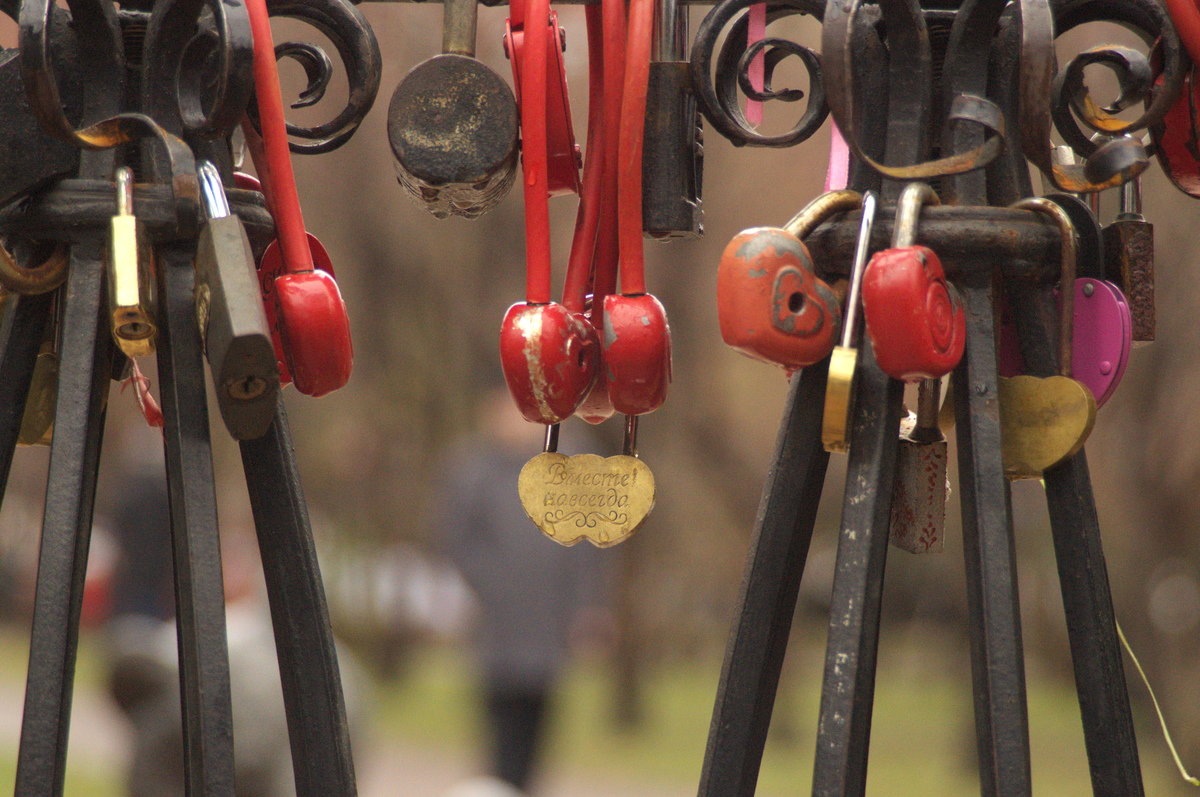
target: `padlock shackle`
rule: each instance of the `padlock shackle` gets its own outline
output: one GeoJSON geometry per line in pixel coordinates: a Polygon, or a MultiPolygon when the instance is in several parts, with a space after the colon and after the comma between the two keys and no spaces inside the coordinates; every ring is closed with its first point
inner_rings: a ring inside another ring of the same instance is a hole
{"type": "Polygon", "coordinates": [[[836,213],[859,209],[863,203],[863,195],[857,191],[842,189],[824,193],[809,202],[783,226],[784,230],[802,241],[825,220],[836,213]]]}
{"type": "Polygon", "coordinates": [[[619,131],[624,84],[626,13],[624,0],[601,0],[604,34],[602,45],[605,69],[603,98],[604,158],[601,223],[597,238],[594,274],[592,282],[592,324],[598,330],[602,329],[604,321],[604,297],[616,292],[619,257],[619,240],[618,191],[617,178],[619,159],[619,131]]]}
{"type": "Polygon", "coordinates": [[[197,175],[201,190],[202,204],[207,219],[222,218],[231,215],[231,211],[220,175],[215,165],[208,161],[202,161],[197,164],[197,175]]]}
{"type": "MultiPolygon", "coordinates": [[[[601,214],[605,159],[605,130],[601,113],[589,113],[586,141],[586,159],[583,172],[582,187],[563,291],[563,305],[573,312],[584,312],[587,294],[594,280],[595,259],[601,214]]],[[[598,5],[585,6],[589,66],[588,109],[598,109],[602,107],[605,63],[602,43],[604,36],[602,10],[598,5]]]]}
{"type": "Polygon", "coordinates": [[[646,105],[654,27],[655,0],[632,0],[629,4],[624,84],[619,134],[618,213],[621,293],[628,296],[645,294],[642,218],[642,168],[646,105]]]}
{"type": "Polygon", "coordinates": [[[921,379],[918,385],[918,395],[916,421],[912,437],[919,442],[934,442],[941,438],[939,419],[941,407],[941,378],[921,379]]]}
{"type": "Polygon", "coordinates": [[[891,244],[891,248],[903,248],[915,245],[917,238],[917,231],[921,209],[926,205],[940,205],[940,199],[936,193],[928,184],[919,182],[910,182],[903,188],[896,204],[896,216],[891,244]]]}
{"type": "Polygon", "coordinates": [[[267,188],[266,194],[275,224],[285,270],[290,273],[309,272],[314,270],[291,160],[275,52],[266,0],[245,0],[253,38],[253,70],[262,146],[255,146],[253,126],[243,123],[247,142],[260,178],[267,188]]]}
{"type": "Polygon", "coordinates": [[[123,216],[133,215],[133,171],[127,166],[120,166],[115,171],[114,177],[116,200],[117,214],[123,216]]]}
{"type": "Polygon", "coordinates": [[[878,200],[876,192],[867,190],[862,196],[861,204],[862,212],[859,232],[856,243],[854,259],[850,275],[850,283],[840,345],[844,348],[851,348],[857,320],[862,280],[869,254],[871,234],[876,213],[878,200]]]}
{"type": "Polygon", "coordinates": [[[477,33],[477,0],[443,0],[443,24],[442,53],[447,54],[456,54],[474,58],[477,33]]]}
{"type": "Polygon", "coordinates": [[[547,25],[539,21],[549,20],[550,0],[516,0],[510,4],[510,26],[523,28],[523,46],[521,52],[519,96],[522,145],[522,161],[524,189],[526,270],[526,299],[528,304],[545,304],[551,302],[551,262],[549,208],[547,104],[548,90],[547,56],[550,36],[547,25]],[[527,17],[535,24],[523,25],[527,17]]]}
{"type": "Polygon", "coordinates": [[[1059,373],[1070,378],[1072,371],[1072,339],[1074,312],[1074,287],[1077,265],[1077,246],[1074,226],[1065,210],[1053,201],[1040,197],[1022,199],[1009,207],[1029,210],[1050,216],[1060,229],[1060,259],[1061,267],[1059,308],[1060,312],[1059,335],[1059,373]]]}

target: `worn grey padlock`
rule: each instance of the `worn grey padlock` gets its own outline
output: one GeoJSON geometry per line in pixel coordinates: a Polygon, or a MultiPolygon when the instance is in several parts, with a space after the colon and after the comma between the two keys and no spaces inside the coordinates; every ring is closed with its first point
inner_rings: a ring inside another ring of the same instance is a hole
{"type": "Polygon", "coordinates": [[[648,84],[643,163],[643,230],[653,238],[689,238],[703,234],[703,214],[701,196],[703,164],[702,123],[692,85],[691,66],[687,58],[687,5],[673,0],[656,3],[655,36],[648,84]]]}
{"type": "Polygon", "coordinates": [[[512,90],[498,74],[474,58],[477,8],[475,0],[444,0],[443,53],[414,66],[395,90],[388,108],[388,137],[396,162],[396,172],[399,183],[439,219],[452,214],[472,218],[486,212],[503,198],[515,179],[517,161],[518,109],[512,90]]]}
{"type": "Polygon", "coordinates": [[[199,236],[196,258],[196,311],[222,418],[231,435],[238,440],[256,439],[266,433],[273,419],[280,385],[276,357],[264,308],[250,244],[240,219],[231,213],[218,172],[211,163],[201,162],[198,169],[207,221],[199,236]]]}
{"type": "Polygon", "coordinates": [[[1118,285],[1128,301],[1132,318],[1132,337],[1135,342],[1149,342],[1155,339],[1154,257],[1153,226],[1141,213],[1140,178],[1136,178],[1121,186],[1120,211],[1113,222],[1104,228],[1105,261],[1107,270],[1106,278],[1118,285]]]}
{"type": "Polygon", "coordinates": [[[901,436],[892,501],[890,529],[890,543],[913,554],[941,552],[943,546],[945,517],[948,446],[938,424],[940,390],[940,380],[930,379],[919,382],[918,409],[914,426],[901,436]]]}

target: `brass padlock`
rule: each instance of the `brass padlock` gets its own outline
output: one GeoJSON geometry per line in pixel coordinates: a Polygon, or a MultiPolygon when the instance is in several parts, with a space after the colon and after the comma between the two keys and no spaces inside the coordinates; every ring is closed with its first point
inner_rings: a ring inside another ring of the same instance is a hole
{"type": "Polygon", "coordinates": [[[604,458],[594,454],[566,456],[557,452],[558,424],[547,425],[544,452],[530,459],[521,470],[518,480],[518,493],[525,512],[544,534],[561,545],[571,546],[585,539],[597,547],[610,547],[630,538],[654,507],[656,487],[653,473],[647,464],[638,457],[636,444],[638,415],[627,416],[623,451],[621,455],[604,458]]]}
{"type": "Polygon", "coordinates": [[[231,435],[238,440],[256,439],[266,433],[274,417],[279,389],[277,362],[262,299],[250,244],[240,219],[231,213],[219,174],[210,162],[201,162],[197,168],[207,220],[199,236],[196,257],[196,314],[211,372],[221,416],[231,435]]]}
{"type": "Polygon", "coordinates": [[[127,166],[116,169],[115,178],[117,213],[112,217],[107,265],[107,282],[110,320],[114,339],[122,351],[130,357],[145,356],[154,353],[156,333],[154,305],[155,284],[153,255],[146,241],[141,225],[133,212],[133,173],[127,166]]]}
{"type": "Polygon", "coordinates": [[[1149,342],[1155,340],[1154,227],[1142,214],[1140,178],[1135,178],[1122,186],[1119,212],[1114,221],[1104,228],[1103,233],[1107,273],[1106,278],[1116,283],[1128,301],[1132,322],[1132,337],[1135,342],[1149,342]]]}
{"type": "Polygon", "coordinates": [[[836,346],[831,355],[824,405],[822,428],[822,443],[827,452],[847,453],[849,446],[849,418],[853,401],[854,381],[858,361],[855,340],[862,278],[869,253],[870,238],[877,207],[877,195],[872,190],[864,193],[862,201],[862,216],[850,278],[850,283],[840,345],[836,346]]]}
{"type": "Polygon", "coordinates": [[[1094,395],[1085,385],[1071,378],[1072,334],[1074,311],[1074,286],[1076,269],[1076,246],[1074,228],[1065,211],[1052,201],[1042,198],[1030,198],[1014,203],[1014,208],[1031,210],[1051,216],[1060,227],[1060,259],[1062,263],[1058,359],[1060,375],[1044,378],[1025,375],[999,379],[999,398],[1002,458],[1005,475],[1011,479],[1040,478],[1045,470],[1076,454],[1083,446],[1093,426],[1097,409],[1094,395]]]}

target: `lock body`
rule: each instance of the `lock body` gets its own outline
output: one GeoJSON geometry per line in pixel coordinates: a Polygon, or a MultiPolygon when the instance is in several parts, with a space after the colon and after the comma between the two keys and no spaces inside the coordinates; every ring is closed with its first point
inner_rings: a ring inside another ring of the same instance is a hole
{"type": "Polygon", "coordinates": [[[509,308],[502,323],[500,335],[501,364],[509,390],[523,417],[530,422],[554,424],[572,416],[596,380],[599,344],[594,329],[578,314],[557,303],[539,304],[518,303],[509,308]]]}
{"type": "Polygon", "coordinates": [[[17,443],[25,446],[42,445],[49,445],[52,440],[56,409],[58,382],[59,364],[52,340],[46,340],[42,344],[37,355],[18,434],[17,443]]]}
{"type": "Polygon", "coordinates": [[[608,295],[604,301],[605,311],[603,341],[605,369],[609,397],[616,412],[634,416],[651,412],[665,402],[671,378],[671,340],[665,310],[660,302],[649,293],[634,296],[608,295]]]}
{"type": "Polygon", "coordinates": [[[115,183],[117,195],[117,214],[111,218],[107,268],[107,284],[110,320],[114,340],[122,351],[130,357],[145,356],[154,353],[156,333],[154,300],[155,282],[152,252],[146,243],[141,226],[132,209],[132,174],[127,167],[120,167],[115,183]]]}
{"type": "Polygon", "coordinates": [[[880,251],[873,256],[863,277],[862,296],[867,326],[879,367],[892,378],[909,381],[938,378],[953,370],[961,358],[964,350],[966,333],[964,309],[955,289],[948,283],[940,260],[932,250],[923,246],[908,246],[880,251]]]}
{"type": "Polygon", "coordinates": [[[744,231],[733,238],[723,252],[718,269],[718,318],[722,337],[728,345],[751,358],[793,369],[803,368],[828,356],[841,333],[841,311],[838,299],[826,283],[815,276],[813,264],[807,249],[795,236],[780,228],[763,227],[744,231]]]}
{"type": "Polygon", "coordinates": [[[454,53],[435,56],[413,68],[395,90],[388,109],[388,135],[400,184],[435,216],[443,218],[453,215],[475,218],[496,205],[511,188],[516,174],[518,125],[517,105],[510,87],[496,73],[474,58],[454,53]]]}
{"type": "Polygon", "coordinates": [[[701,195],[703,164],[702,124],[691,82],[690,63],[686,61],[656,61],[650,63],[645,129],[642,186],[643,230],[653,238],[692,238],[703,234],[703,215],[701,195]]]}
{"type": "Polygon", "coordinates": [[[1103,235],[1107,272],[1106,277],[1118,285],[1128,302],[1132,320],[1132,340],[1139,342],[1149,342],[1155,339],[1156,328],[1153,225],[1141,217],[1123,218],[1119,217],[1104,228],[1103,235]]]}
{"type": "Polygon", "coordinates": [[[266,433],[274,417],[280,384],[275,351],[254,268],[254,261],[249,242],[241,222],[235,215],[210,219],[201,231],[198,242],[196,260],[196,297],[197,317],[209,362],[222,420],[233,437],[240,440],[256,439],[266,433]]]}

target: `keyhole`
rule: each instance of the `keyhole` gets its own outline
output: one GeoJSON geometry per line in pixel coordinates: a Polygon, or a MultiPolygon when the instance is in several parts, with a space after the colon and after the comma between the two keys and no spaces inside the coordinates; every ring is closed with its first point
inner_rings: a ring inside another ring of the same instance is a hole
{"type": "Polygon", "coordinates": [[[238,400],[250,400],[261,396],[266,390],[266,381],[261,378],[253,376],[248,376],[232,382],[228,386],[227,391],[231,398],[238,400]]]}
{"type": "Polygon", "coordinates": [[[800,292],[792,292],[788,298],[787,305],[790,312],[794,314],[799,312],[804,306],[806,300],[804,294],[800,292]]]}

